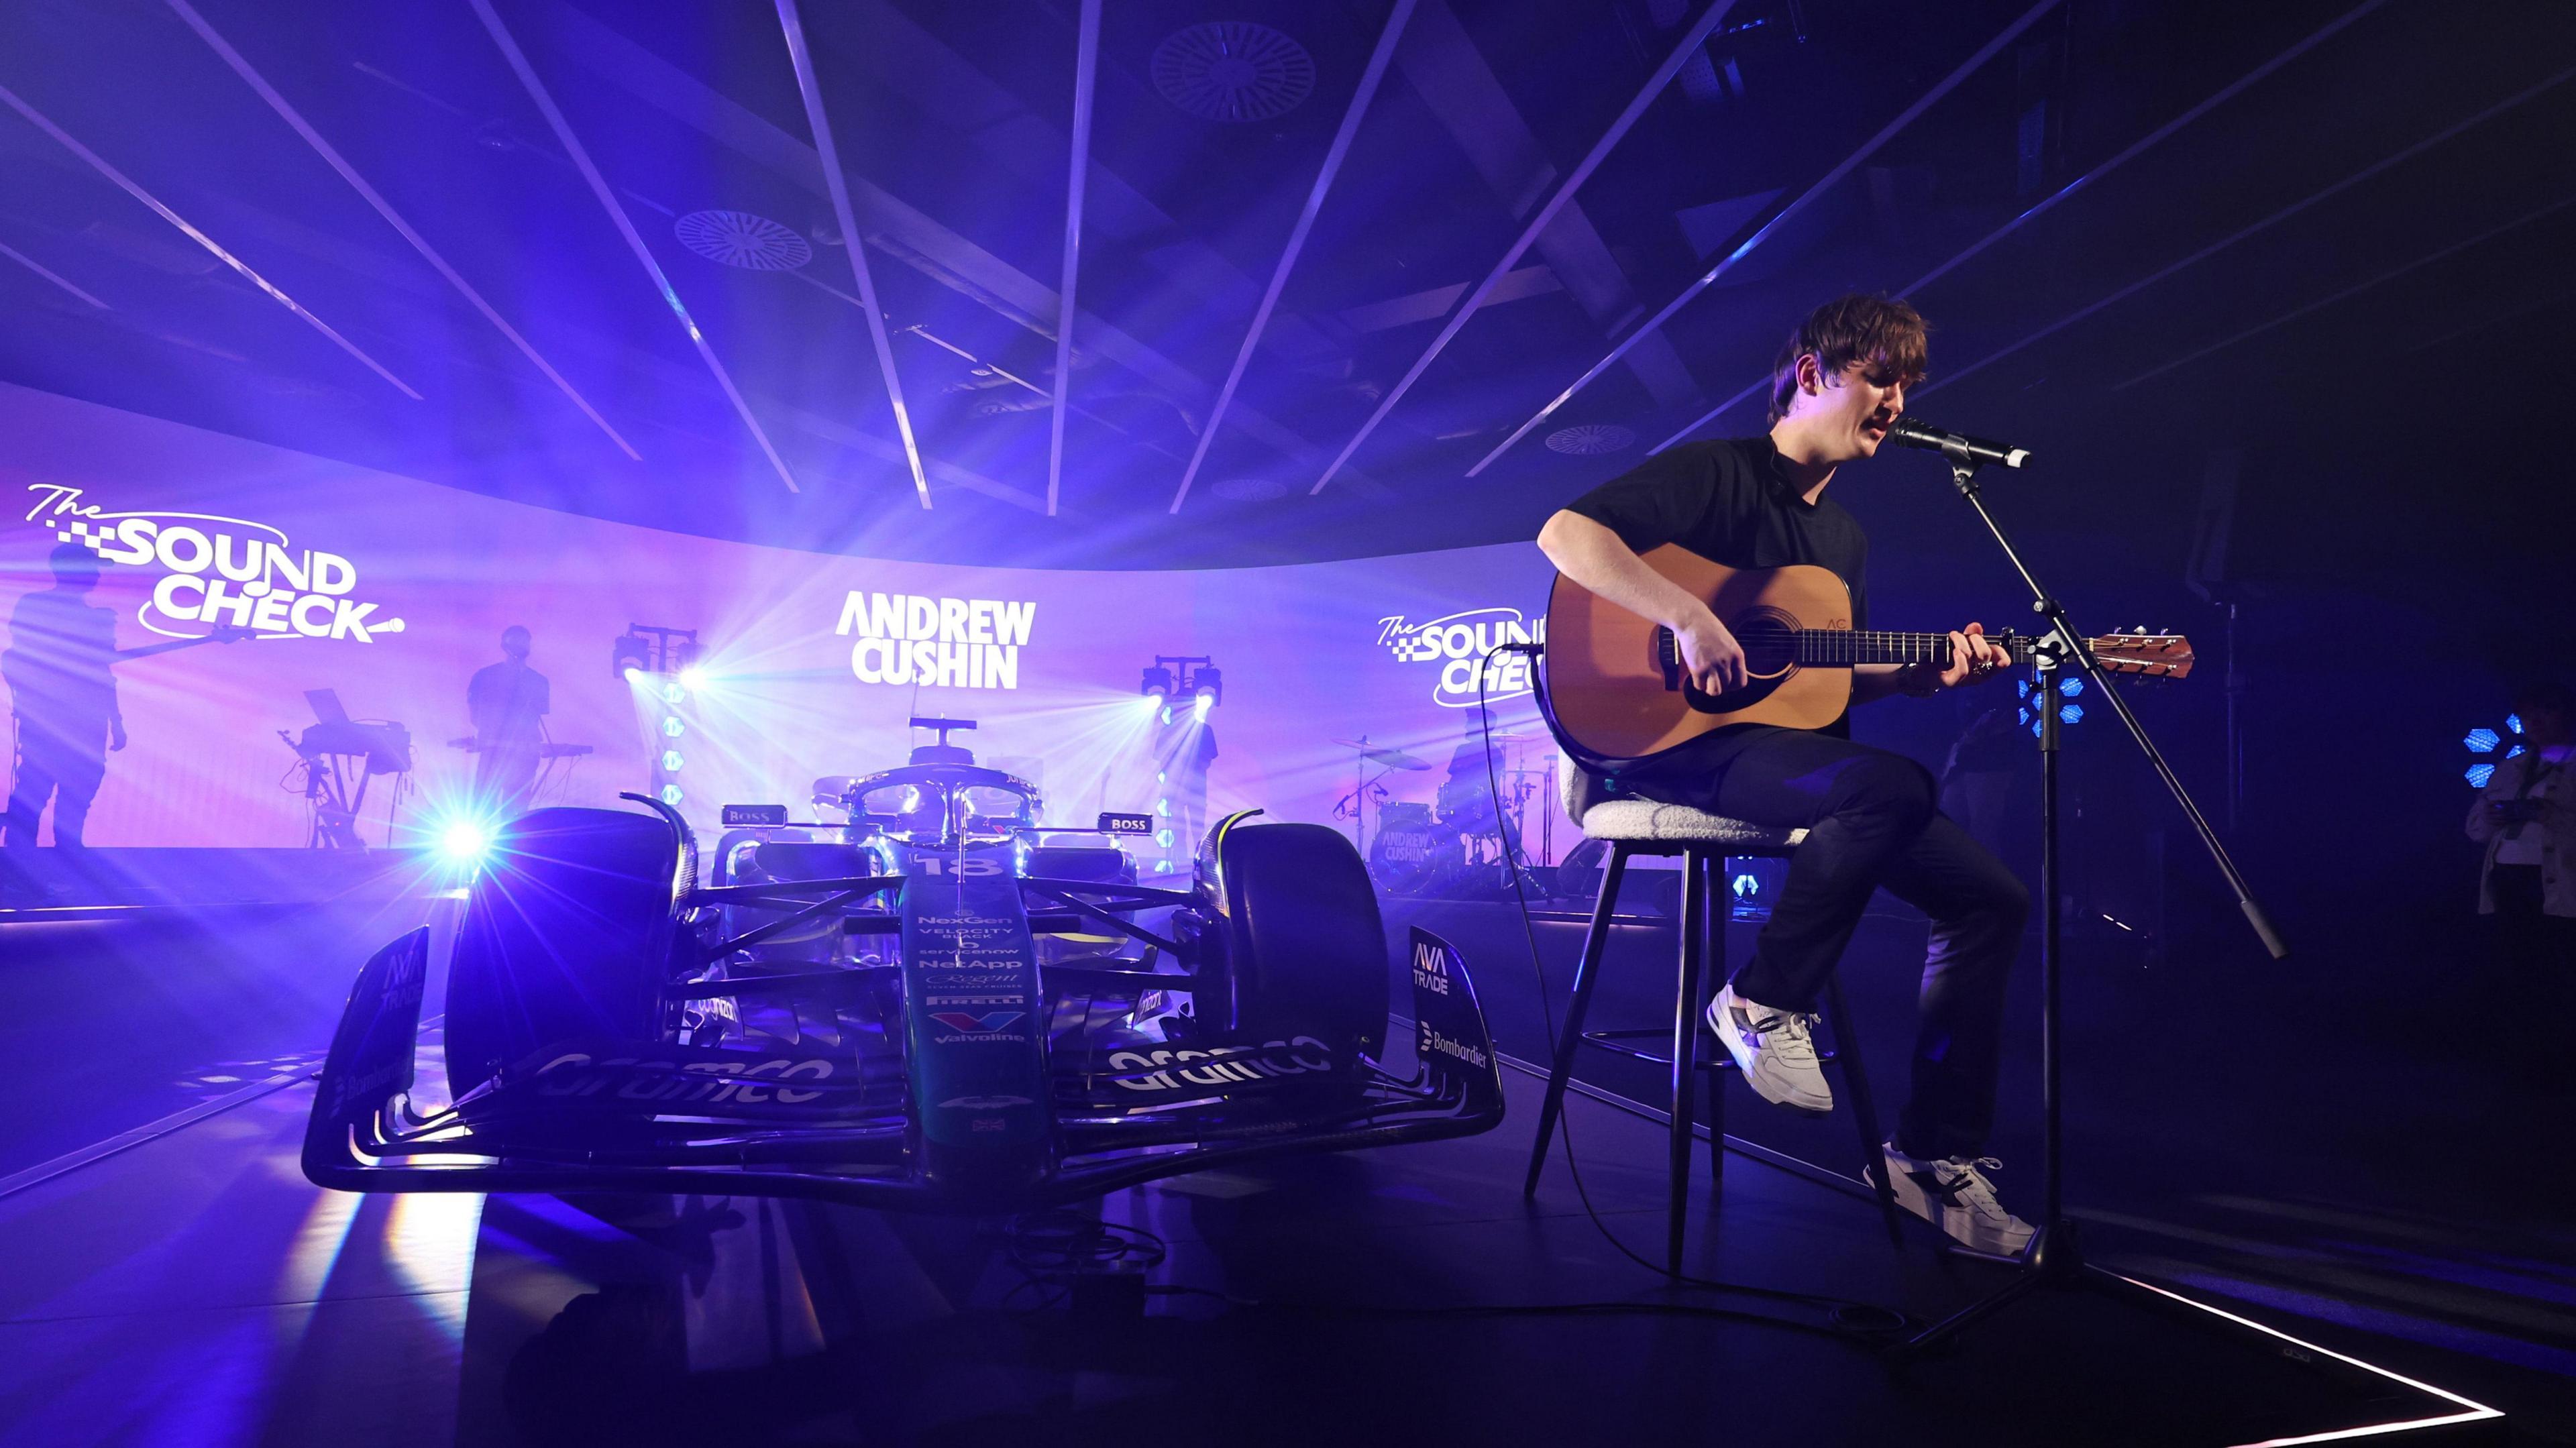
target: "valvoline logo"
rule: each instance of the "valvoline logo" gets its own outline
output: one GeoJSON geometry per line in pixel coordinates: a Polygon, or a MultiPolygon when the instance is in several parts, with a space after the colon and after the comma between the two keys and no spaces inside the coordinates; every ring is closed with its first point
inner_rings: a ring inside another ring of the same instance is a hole
{"type": "Polygon", "coordinates": [[[981,1035],[1001,1032],[1026,1014],[1020,1011],[996,1011],[979,1015],[960,1012],[932,1012],[929,1018],[951,1031],[964,1034],[981,1035]]]}

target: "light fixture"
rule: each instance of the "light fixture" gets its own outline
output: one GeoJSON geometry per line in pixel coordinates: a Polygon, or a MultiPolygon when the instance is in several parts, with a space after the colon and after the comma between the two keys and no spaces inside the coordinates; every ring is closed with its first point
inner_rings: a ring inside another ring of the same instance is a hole
{"type": "Polygon", "coordinates": [[[469,868],[481,865],[488,855],[495,840],[495,832],[487,823],[469,818],[460,818],[451,821],[440,830],[437,837],[437,852],[443,860],[453,866],[469,868]]]}
{"type": "Polygon", "coordinates": [[[1191,689],[1195,697],[1209,704],[1221,703],[1223,678],[1221,670],[1211,665],[1202,665],[1193,672],[1190,678],[1191,689]]]}
{"type": "Polygon", "coordinates": [[[649,640],[631,631],[615,639],[612,654],[612,674],[633,683],[651,669],[652,644],[649,640]]]}
{"type": "Polygon", "coordinates": [[[678,772],[683,766],[683,757],[675,750],[666,750],[661,759],[661,764],[664,771],[669,772],[678,772]]]}
{"type": "Polygon", "coordinates": [[[680,670],[677,676],[677,681],[681,687],[691,692],[703,692],[708,684],[708,677],[704,669],[694,664],[680,670]]]}
{"type": "Polygon", "coordinates": [[[1176,691],[1177,685],[1173,670],[1158,663],[1144,668],[1140,689],[1143,694],[1150,697],[1167,698],[1176,691]]]}

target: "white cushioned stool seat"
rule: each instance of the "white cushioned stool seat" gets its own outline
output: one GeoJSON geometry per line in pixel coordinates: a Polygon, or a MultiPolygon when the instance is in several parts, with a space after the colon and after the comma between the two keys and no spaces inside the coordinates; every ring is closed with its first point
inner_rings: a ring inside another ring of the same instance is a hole
{"type": "Polygon", "coordinates": [[[1561,801],[1569,819],[1587,837],[1608,842],[1667,842],[1726,846],[1735,854],[1791,850],[1805,839],[1807,829],[1764,826],[1688,807],[1609,793],[1602,780],[1567,758],[1560,760],[1561,801]]]}

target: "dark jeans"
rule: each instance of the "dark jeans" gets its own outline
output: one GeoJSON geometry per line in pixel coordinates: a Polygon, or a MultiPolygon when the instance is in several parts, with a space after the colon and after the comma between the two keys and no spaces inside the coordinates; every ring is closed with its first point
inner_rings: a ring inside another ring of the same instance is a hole
{"type": "Polygon", "coordinates": [[[1932,921],[1912,1074],[1912,1092],[1895,1137],[1899,1148],[1917,1157],[1974,1156],[1985,1144],[1993,1117],[2005,986],[2030,908],[2030,893],[2001,862],[1938,809],[1930,772],[1905,756],[1808,731],[1778,729],[1729,736],[1702,755],[1687,750],[1621,781],[1642,795],[1764,825],[1808,828],[1752,957],[1732,978],[1739,997],[1784,1010],[1810,1010],[1877,888],[1923,909],[1932,921]]]}
{"type": "Polygon", "coordinates": [[[2494,900],[2494,944],[2503,984],[2509,1071],[2525,1085],[2558,1089],[2576,1085],[2576,1068],[2569,1059],[2570,1034],[2576,1031],[2576,918],[2547,915],[2543,908],[2541,869],[2537,866],[2496,865],[2488,881],[2494,900]]]}
{"type": "Polygon", "coordinates": [[[18,718],[18,756],[16,773],[0,837],[10,848],[34,848],[37,842],[39,820],[50,796],[54,807],[54,842],[58,848],[81,849],[88,811],[104,781],[108,722],[45,722],[22,715],[18,718]]]}

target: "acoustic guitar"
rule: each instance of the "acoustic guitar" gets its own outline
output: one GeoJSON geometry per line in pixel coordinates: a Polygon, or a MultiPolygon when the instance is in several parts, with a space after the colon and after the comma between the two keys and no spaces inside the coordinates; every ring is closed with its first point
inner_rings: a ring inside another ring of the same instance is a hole
{"type": "MultiPolygon", "coordinates": [[[[1648,567],[1707,602],[1744,648],[1751,681],[1743,688],[1712,696],[1690,681],[1672,630],[1610,603],[1560,574],[1550,596],[1541,666],[1541,703],[1553,731],[1577,760],[1642,762],[1727,725],[1756,723],[1811,730],[1833,722],[1849,705],[1854,664],[1949,664],[1948,634],[1853,629],[1849,589],[1833,571],[1813,565],[1734,570],[1669,543],[1640,555],[1648,567]]],[[[2187,638],[2141,631],[2088,639],[2096,659],[2112,673],[2181,679],[2195,661],[2187,638]]],[[[2031,662],[2038,639],[1989,634],[2017,666],[2031,662]]]]}

